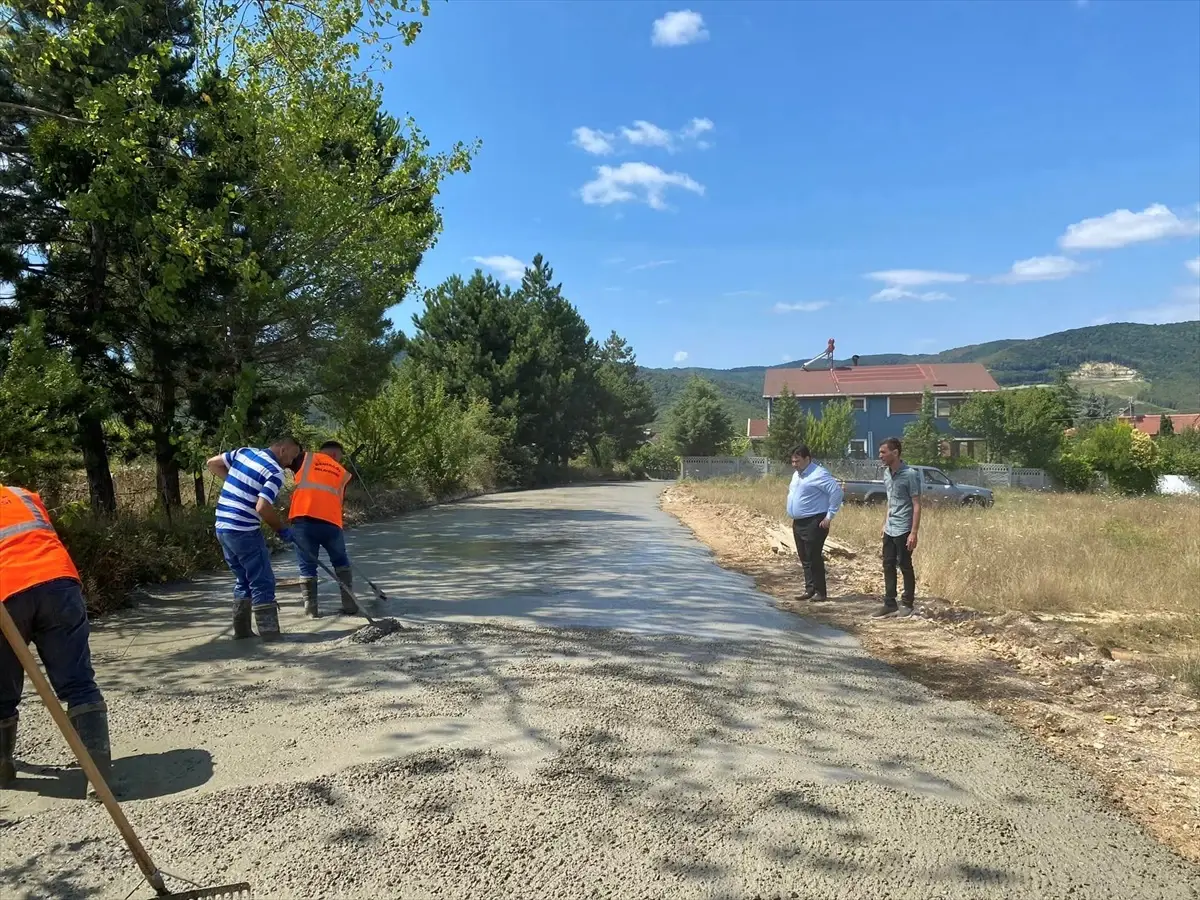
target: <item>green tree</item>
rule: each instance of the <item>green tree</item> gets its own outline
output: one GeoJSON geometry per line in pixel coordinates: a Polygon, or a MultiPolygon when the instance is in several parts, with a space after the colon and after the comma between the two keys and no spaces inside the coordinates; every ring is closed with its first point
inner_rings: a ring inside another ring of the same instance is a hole
{"type": "Polygon", "coordinates": [[[1165,414],[1161,416],[1159,433],[1160,437],[1168,437],[1174,435],[1174,424],[1170,416],[1165,414]]]}
{"type": "Polygon", "coordinates": [[[806,428],[807,440],[814,457],[829,460],[840,459],[846,456],[850,442],[855,432],[855,420],[852,408],[848,400],[840,399],[825,404],[821,417],[817,420],[810,411],[806,428]]]}
{"type": "Polygon", "coordinates": [[[994,462],[1007,458],[1010,450],[1006,428],[1007,406],[1007,392],[976,393],[952,411],[951,426],[958,433],[982,439],[985,443],[987,461],[994,462]]]}
{"type": "Polygon", "coordinates": [[[596,378],[598,391],[597,410],[593,432],[588,439],[594,465],[604,468],[606,464],[600,454],[600,441],[606,439],[616,461],[627,461],[632,453],[646,441],[646,431],[656,413],[649,385],[640,378],[633,348],[613,330],[603,345],[599,348],[596,378]]]}
{"type": "Polygon", "coordinates": [[[904,456],[911,463],[926,465],[934,465],[940,460],[941,454],[940,446],[944,436],[937,426],[935,412],[935,401],[932,392],[927,389],[923,395],[920,411],[917,418],[906,426],[903,433],[904,456]]]}
{"type": "Polygon", "coordinates": [[[1081,392],[1066,369],[1059,369],[1055,374],[1052,390],[1063,417],[1060,424],[1064,429],[1072,427],[1076,424],[1083,412],[1084,402],[1081,392]]]}
{"type": "Polygon", "coordinates": [[[764,454],[772,460],[785,463],[789,461],[791,450],[806,439],[806,420],[798,401],[785,384],[778,395],[772,402],[772,413],[764,446],[764,454]]]}
{"type": "Polygon", "coordinates": [[[690,379],[682,394],[670,413],[666,440],[679,456],[708,456],[719,455],[727,449],[734,432],[731,418],[722,406],[719,394],[711,383],[697,376],[690,379]]]}
{"type": "Polygon", "coordinates": [[[1152,439],[1132,427],[1128,422],[1115,421],[1090,426],[1079,438],[1075,453],[1089,463],[1093,469],[1107,476],[1112,487],[1124,494],[1137,494],[1154,493],[1158,473],[1158,453],[1152,439]]]}
{"type": "Polygon", "coordinates": [[[983,438],[986,442],[988,460],[1041,468],[1048,467],[1057,458],[1064,439],[1065,431],[1073,419],[1070,409],[1071,397],[1058,387],[1052,388],[1033,387],[973,396],[955,410],[951,418],[952,426],[957,432],[983,438]]]}

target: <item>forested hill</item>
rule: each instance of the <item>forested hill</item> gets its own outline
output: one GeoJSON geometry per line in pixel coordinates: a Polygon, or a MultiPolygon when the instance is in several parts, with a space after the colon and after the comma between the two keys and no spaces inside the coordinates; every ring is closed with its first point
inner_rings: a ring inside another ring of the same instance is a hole
{"type": "MultiPolygon", "coordinates": [[[[1086,362],[1114,363],[1137,370],[1142,379],[1136,383],[1094,384],[1099,391],[1137,397],[1151,407],[1183,411],[1200,411],[1200,321],[1165,325],[1111,324],[1071,330],[1027,340],[1002,340],[951,349],[931,355],[880,354],[860,356],[859,365],[882,365],[912,362],[978,362],[984,364],[1001,385],[1034,384],[1048,382],[1059,367],[1074,371],[1086,362]]],[[[761,396],[765,366],[723,370],[698,368],[642,369],[640,374],[650,384],[661,421],[690,376],[698,375],[716,384],[739,431],[744,428],[745,419],[765,416],[765,406],[761,396]]],[[[844,339],[839,342],[844,349],[852,349],[853,341],[844,339]]],[[[780,367],[800,366],[804,359],[780,367]]]]}

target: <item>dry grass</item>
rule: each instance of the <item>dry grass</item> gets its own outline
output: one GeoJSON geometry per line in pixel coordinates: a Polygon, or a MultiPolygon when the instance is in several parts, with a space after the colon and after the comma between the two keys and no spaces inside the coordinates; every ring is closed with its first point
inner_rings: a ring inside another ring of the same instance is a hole
{"type": "MultiPolygon", "coordinates": [[[[1192,650],[1200,638],[1200,506],[1194,499],[1175,497],[1132,499],[1103,496],[1000,491],[993,509],[926,507],[916,559],[920,593],[991,613],[1015,610],[1063,621],[1101,645],[1154,653],[1156,666],[1200,687],[1200,657],[1192,650]]],[[[738,505],[785,521],[786,479],[768,478],[757,481],[717,480],[690,483],[689,487],[702,499],[738,505]]],[[[883,511],[849,503],[838,517],[832,535],[870,553],[878,545],[883,511]]]]}

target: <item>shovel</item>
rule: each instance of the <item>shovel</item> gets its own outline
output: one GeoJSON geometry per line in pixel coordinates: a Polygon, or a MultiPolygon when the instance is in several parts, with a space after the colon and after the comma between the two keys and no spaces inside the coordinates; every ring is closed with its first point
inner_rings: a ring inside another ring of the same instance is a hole
{"type": "Polygon", "coordinates": [[[0,628],[47,709],[72,750],[86,776],[102,802],[134,857],[146,880],[155,891],[155,896],[167,900],[251,900],[251,886],[244,882],[209,888],[198,888],[172,894],[166,887],[162,872],[153,862],[126,818],[111,790],[103,778],[36,662],[4,604],[0,601],[0,628]]]}

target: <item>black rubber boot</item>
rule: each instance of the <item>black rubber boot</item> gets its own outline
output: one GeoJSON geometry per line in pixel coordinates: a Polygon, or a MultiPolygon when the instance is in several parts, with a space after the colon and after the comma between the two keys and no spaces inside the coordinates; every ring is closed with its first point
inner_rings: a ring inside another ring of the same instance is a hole
{"type": "MultiPolygon", "coordinates": [[[[104,780],[111,786],[112,770],[108,719],[106,702],[101,701],[68,709],[68,717],[104,780]]],[[[94,799],[98,796],[89,780],[87,794],[88,799],[94,799]]]]}
{"type": "Polygon", "coordinates": [[[244,599],[235,599],[233,609],[233,639],[245,639],[255,637],[251,625],[251,601],[248,597],[244,599]]]}
{"type": "Polygon", "coordinates": [[[351,592],[353,585],[353,573],[349,567],[335,568],[335,573],[340,583],[341,608],[343,613],[353,615],[359,614],[359,609],[351,592]]]}
{"type": "Polygon", "coordinates": [[[8,719],[0,720],[0,789],[7,788],[14,783],[16,775],[14,755],[17,735],[18,716],[14,715],[8,719]]]}
{"type": "Polygon", "coordinates": [[[255,605],[252,607],[254,620],[261,638],[265,641],[274,641],[280,639],[281,635],[278,614],[278,604],[273,602],[268,604],[255,605]]]}
{"type": "Polygon", "coordinates": [[[319,618],[320,614],[318,604],[318,581],[314,578],[302,578],[301,584],[304,595],[304,610],[307,615],[312,618],[319,618]]]}

